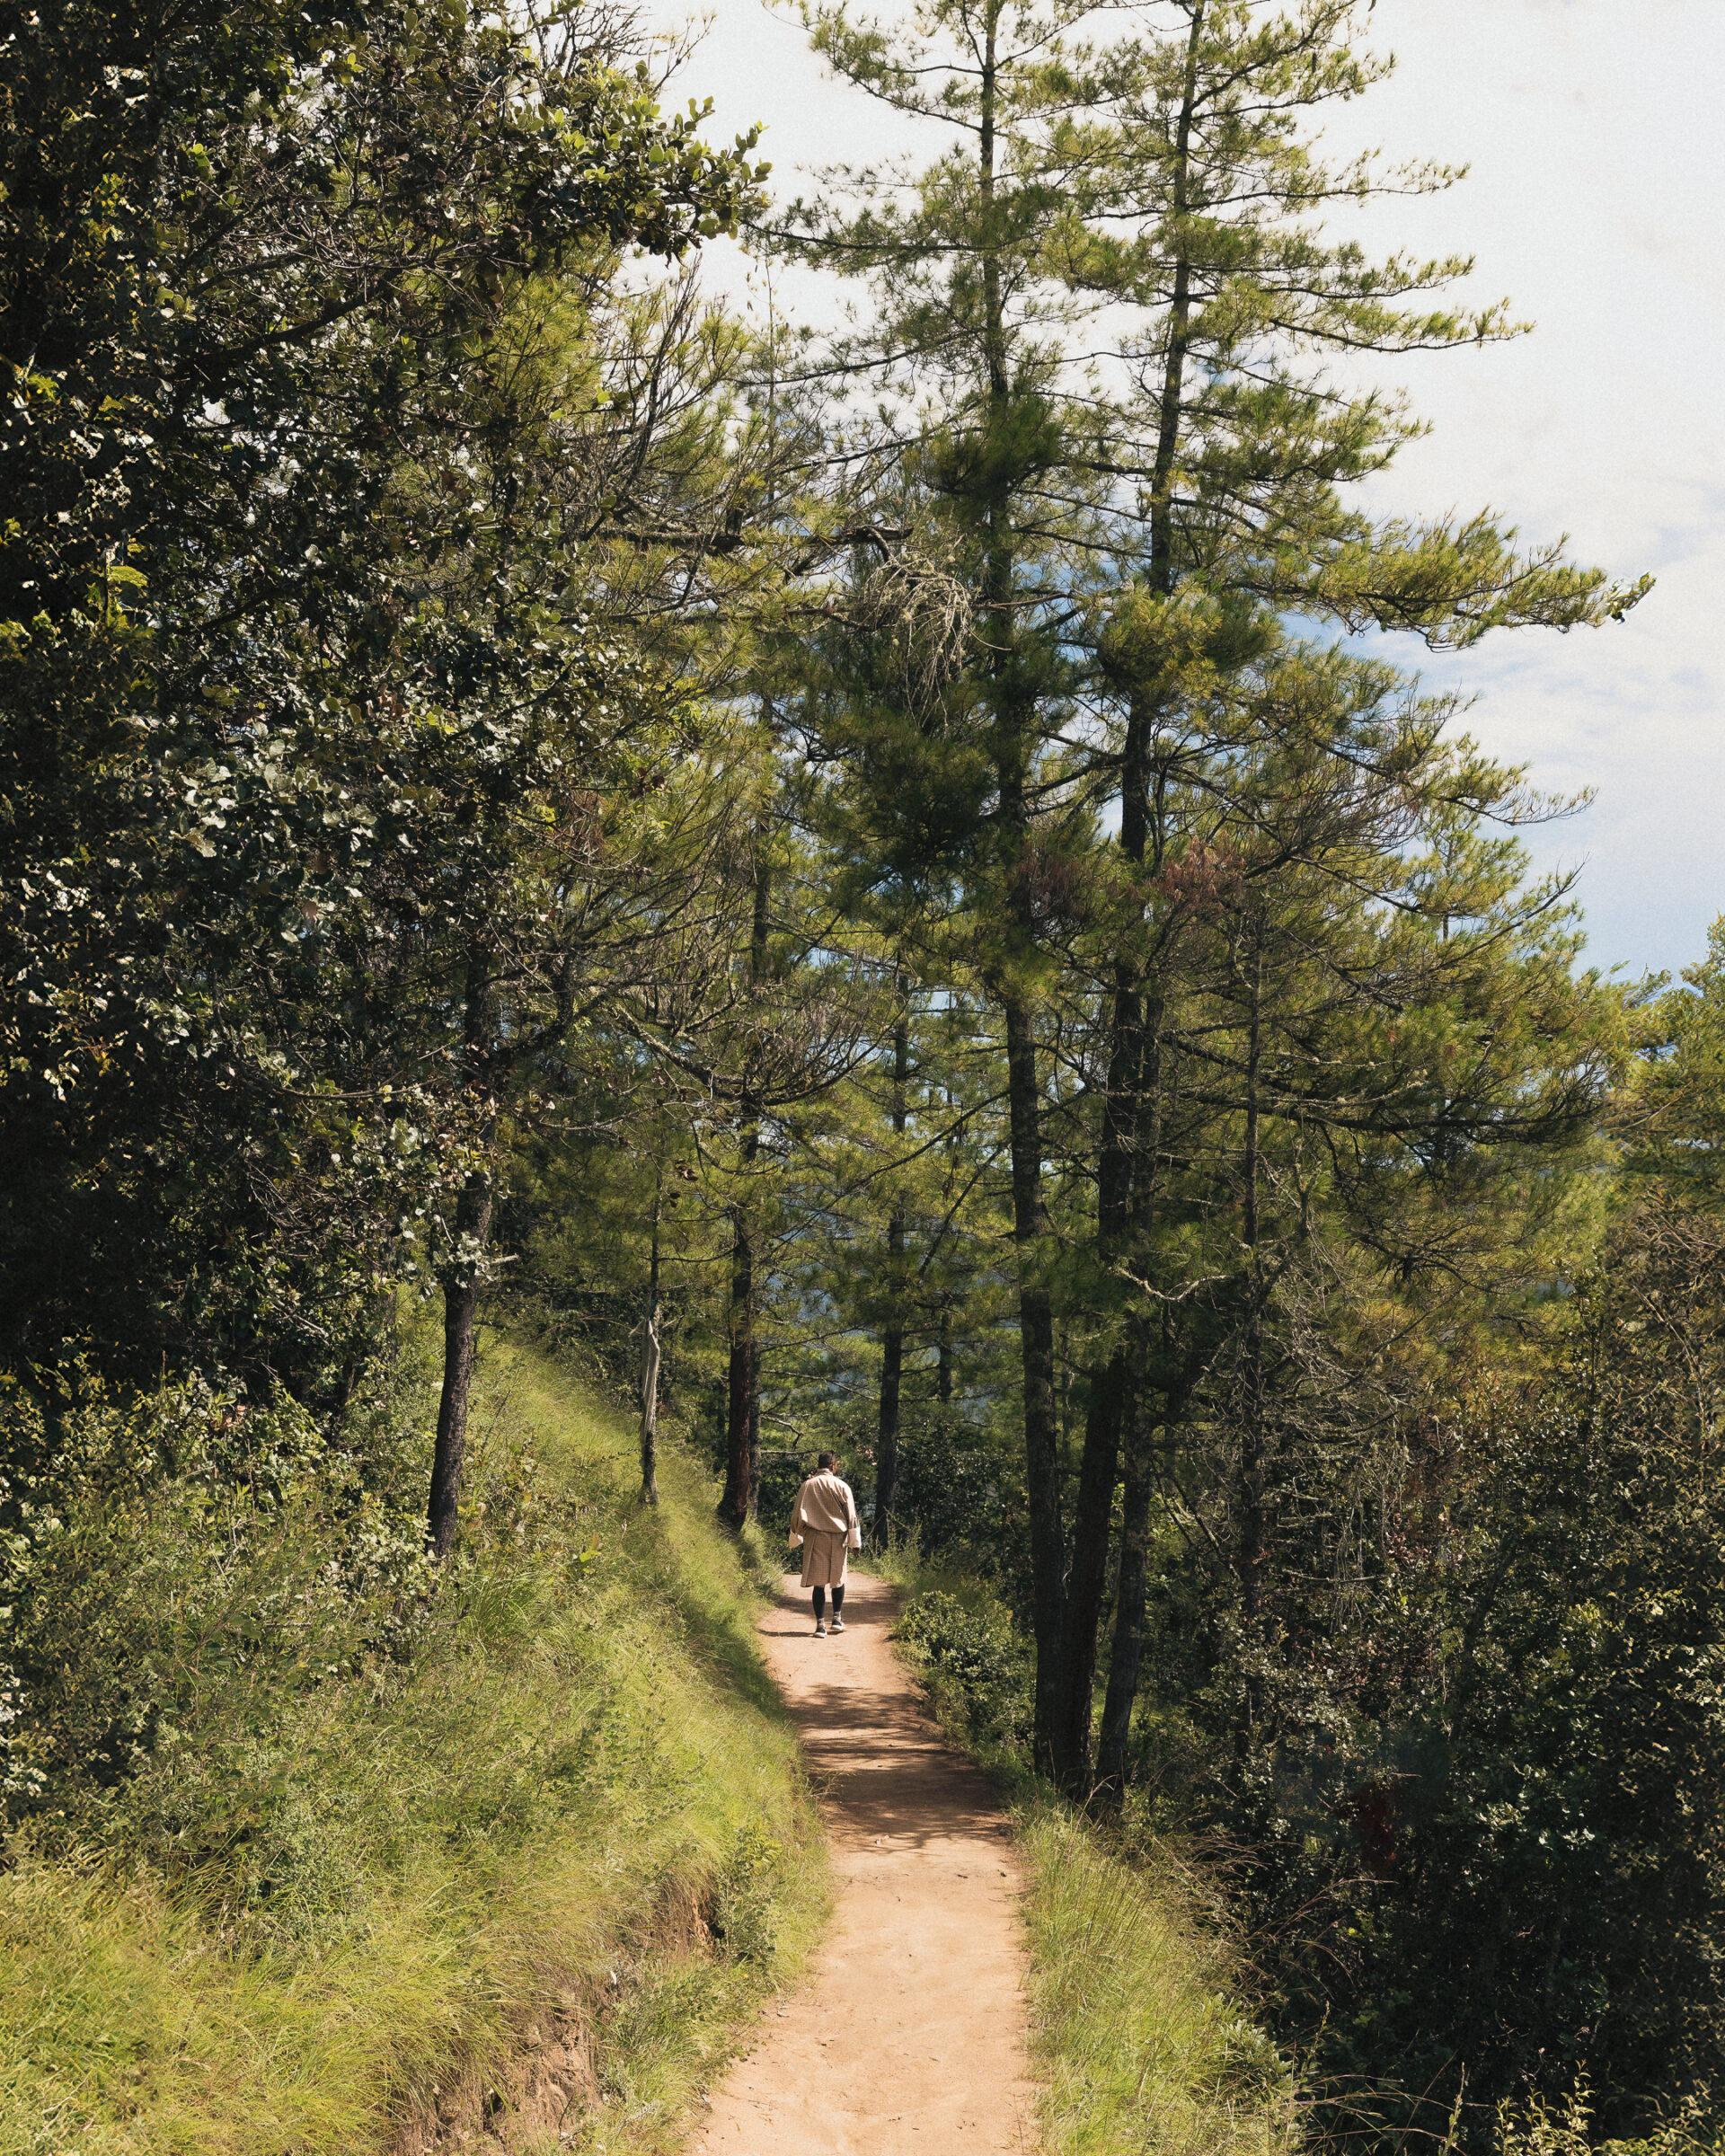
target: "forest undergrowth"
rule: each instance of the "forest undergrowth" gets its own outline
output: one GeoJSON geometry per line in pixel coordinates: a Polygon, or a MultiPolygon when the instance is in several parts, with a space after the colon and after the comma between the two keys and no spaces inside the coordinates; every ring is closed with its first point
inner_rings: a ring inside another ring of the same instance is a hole
{"type": "MultiPolygon", "coordinates": [[[[0,2150],[12,2156],[340,2156],[484,2145],[653,2153],[679,2145],[685,2103],[798,1949],[819,1899],[811,1823],[793,1745],[753,1644],[759,1554],[720,1534],[703,1473],[672,1445],[661,1459],[659,1510],[640,1505],[628,1430],[538,1354],[499,1341],[488,1345],[477,1387],[471,1531],[460,1560],[435,1576],[421,1557],[417,1479],[394,1494],[291,1454],[288,1427],[257,1447],[250,1486],[208,1480],[194,1437],[220,1407],[186,1393],[141,1408],[85,1418],[91,1471],[37,1551],[22,1616],[39,1669],[59,1660],[58,1698],[38,1702],[61,1748],[35,1757],[36,1798],[0,1872],[0,2150]],[[165,1446],[170,1418],[182,1452],[178,1473],[122,1476],[119,1448],[165,1446]]],[[[391,1412],[411,1422],[426,1374],[407,1374],[391,1412]]]]}

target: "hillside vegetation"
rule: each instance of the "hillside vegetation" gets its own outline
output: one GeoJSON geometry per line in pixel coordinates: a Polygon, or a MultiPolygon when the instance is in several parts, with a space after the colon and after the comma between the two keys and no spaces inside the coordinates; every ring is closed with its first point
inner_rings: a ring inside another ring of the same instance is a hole
{"type": "Polygon", "coordinates": [[[755,1655],[751,1581],[711,1519],[712,1492],[674,1447],[661,1462],[661,1511],[639,1506],[626,1431],[538,1355],[499,1343],[481,1363],[472,1525],[463,1557],[430,1586],[421,1559],[400,1561],[386,1497],[332,1494],[328,1461],[222,1490],[190,1465],[66,1516],[42,1545],[24,1623],[40,1648],[57,1626],[66,1641],[54,1726],[115,1728],[128,1693],[135,1722],[128,1763],[41,1757],[42,1798],[0,1884],[0,2151],[18,2156],[340,2156],[455,2144],[483,2116],[512,2148],[668,2149],[683,2098],[798,1941],[819,1878],[792,1743],[755,1655]],[[374,1513],[372,1574],[352,1529],[356,1505],[374,1513]]]}
{"type": "Polygon", "coordinates": [[[1588,562],[1506,504],[1421,510],[1415,379],[1518,328],[1405,199],[1460,180],[1438,142],[1341,150],[1391,60],[1372,0],[811,0],[798,8],[836,143],[887,125],[895,156],[799,175],[735,109],[686,103],[658,12],[597,0],[34,0],[0,9],[0,2151],[353,2156],[488,2120],[617,2150],[662,2143],[683,2082],[797,1934],[802,1799],[746,1628],[748,1554],[818,1448],[845,1455],[874,1542],[987,1586],[942,1648],[978,1661],[972,1732],[1069,1812],[1030,1826],[1051,2133],[1066,2152],[1216,2147],[1282,2128],[1288,2060],[1310,2148],[1334,2156],[1725,2136],[1725,921],[1680,981],[1630,983],[1591,963],[1575,885],[1539,840],[1555,767],[1487,697],[1562,632],[1612,633],[1649,588],[1633,558],[1588,562]],[[721,1485],[668,1457],[664,1515],[636,1507],[634,1443],[518,1348],[473,1375],[478,1329],[526,1317],[639,1413],[643,1497],[660,1403],[721,1485]],[[728,237],[754,265],[742,281],[696,271],[728,237]]]}

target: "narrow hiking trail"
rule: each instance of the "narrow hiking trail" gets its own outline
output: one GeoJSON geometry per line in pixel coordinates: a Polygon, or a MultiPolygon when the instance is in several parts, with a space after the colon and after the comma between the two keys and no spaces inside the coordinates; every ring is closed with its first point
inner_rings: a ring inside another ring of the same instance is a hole
{"type": "Polygon", "coordinates": [[[790,1581],[761,1629],[767,1663],[800,1727],[830,1842],[835,1906],[824,1938],[801,1983],[769,2006],[753,2048],[730,2069],[691,2146],[705,2156],[918,2156],[957,2150],[976,2156],[1033,2156],[1035,2096],[1027,2064],[1019,1865],[1004,1817],[982,1776],[944,1743],[889,1642],[893,1596],[880,1582],[852,1575],[842,1635],[814,1638],[806,1593],[790,1581]]]}

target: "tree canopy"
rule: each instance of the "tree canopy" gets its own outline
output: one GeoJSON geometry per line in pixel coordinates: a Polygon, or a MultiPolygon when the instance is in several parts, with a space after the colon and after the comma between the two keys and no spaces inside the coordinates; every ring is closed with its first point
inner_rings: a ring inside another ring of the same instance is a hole
{"type": "Polygon", "coordinates": [[[986,1581],[1013,1627],[1010,1651],[973,1659],[993,1731],[1122,1846],[1218,1851],[1322,2141],[1495,2148],[1499,2108],[1593,2092],[1599,2138],[1725,2117],[1721,1525],[1710,1463],[1720,1415],[1725,942],[1682,983],[1625,987],[1591,968],[1570,882],[1532,874],[1519,832],[1565,806],[1481,748],[1417,671],[1423,650],[1611,624],[1646,588],[1482,509],[1429,521],[1384,507],[1418,420],[1375,368],[1518,333],[1508,308],[1464,296],[1468,261],[1372,255],[1342,235],[1349,206],[1459,176],[1330,153],[1323,119],[1386,72],[1355,0],[928,0],[909,22],[809,0],[801,17],[827,67],[926,146],[775,197],[751,132],[715,147],[709,113],[677,110],[627,14],[588,3],[0,4],[0,1802],[44,1832],[58,1779],[121,1774],[158,1740],[147,1685],[84,1748],[57,1725],[51,1542],[75,1508],[178,1472],[172,1428],[195,1397],[185,1473],[251,1490],[314,1457],[424,1596],[461,1558],[471,1380],[484,1321],[536,1329],[639,1401],[646,1503],[662,1419],[723,1475],[722,1519],[770,1531],[817,1443],[848,1458],[878,1551],[986,1581]],[[852,301],[840,331],[744,319],[702,290],[694,261],[719,234],[829,273],[852,301]],[[441,1326],[437,1425],[384,1438],[423,1303],[441,1326]]]}

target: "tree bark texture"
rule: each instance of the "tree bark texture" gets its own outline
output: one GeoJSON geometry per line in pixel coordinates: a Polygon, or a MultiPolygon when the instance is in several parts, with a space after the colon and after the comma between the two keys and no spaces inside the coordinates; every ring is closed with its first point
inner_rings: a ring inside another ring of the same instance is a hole
{"type": "Polygon", "coordinates": [[[644,1304],[642,1353],[640,1390],[640,1457],[642,1502],[656,1507],[659,1499],[657,1484],[657,1432],[661,1351],[659,1281],[659,1197],[656,1190],[650,1229],[649,1277],[644,1304]]]}
{"type": "MultiPolygon", "coordinates": [[[[1087,1415],[1075,1502],[1061,1648],[1061,1713],[1055,1743],[1056,1774],[1068,1794],[1083,1801],[1090,1792],[1092,1704],[1123,1415],[1128,1406],[1128,1354],[1126,1333],[1137,1318],[1131,1312],[1090,1373],[1087,1415]]],[[[1118,1275],[1138,1214],[1142,1215],[1150,1167],[1137,1159],[1145,1059],[1144,1003],[1139,958],[1130,948],[1117,959],[1099,1166],[1097,1247],[1104,1276],[1118,1275]]],[[[1122,763],[1121,849],[1135,870],[1143,863],[1148,813],[1145,747],[1149,716],[1135,696],[1129,715],[1122,763]]]]}
{"type": "MultiPolygon", "coordinates": [[[[728,1325],[726,1479],[718,1510],[720,1520],[739,1533],[757,1510],[760,1377],[757,1323],[758,1225],[750,1185],[760,1150],[761,1103],[746,1090],[741,1102],[741,1162],[745,1188],[731,1210],[732,1255],[728,1325]]],[[[754,867],[753,910],[748,974],[751,987],[758,989],[766,977],[772,876],[765,844],[757,844],[754,867]]]]}
{"type": "Polygon", "coordinates": [[[1059,1436],[1056,1401],[1053,1310],[1050,1294],[1041,1278],[1040,1265],[1046,1230],[1041,1188],[1040,1105],[1032,1022],[1028,1010],[1013,996],[1006,1006],[1013,1232],[1020,1271],[1019,1306],[1023,1393],[1023,1420],[1032,1563],[1032,1620],[1037,1654],[1034,1749],[1038,1771],[1055,1775],[1062,1697],[1061,1642],[1065,1590],[1059,1436]]]}
{"type": "MultiPolygon", "coordinates": [[[[481,1166],[469,1172],[457,1198],[454,1222],[454,1249],[444,1274],[444,1354],[438,1420],[427,1514],[427,1542],[437,1559],[447,1557],[456,1537],[481,1290],[495,1202],[494,1188],[489,1168],[481,1166]]],[[[488,954],[477,945],[469,953],[464,1002],[463,1053],[468,1083],[477,1089],[485,1086],[491,1040],[492,985],[488,954]]],[[[482,1120],[482,1143],[489,1144],[494,1124],[494,1103],[487,1100],[482,1120]]]]}
{"type": "Polygon", "coordinates": [[[1096,1797],[1104,1805],[1118,1805],[1126,1786],[1130,1728],[1141,1674],[1146,1599],[1148,1538],[1153,1481],[1147,1419],[1139,1408],[1128,1417],[1123,1495],[1113,1633],[1096,1761],[1096,1797]]]}
{"type": "MultiPolygon", "coordinates": [[[[427,1524],[428,1540],[434,1555],[442,1560],[453,1546],[456,1534],[475,1348],[480,1277],[477,1259],[451,1271],[444,1284],[444,1347],[442,1377],[427,1524]]],[[[469,1176],[457,1201],[455,1225],[458,1251],[482,1250],[489,1237],[494,1202],[491,1177],[482,1171],[469,1176]]]]}
{"type": "MultiPolygon", "coordinates": [[[[728,1329],[726,1480],[719,1507],[720,1518],[734,1530],[740,1531],[756,1509],[755,1475],[759,1446],[755,1424],[758,1401],[757,1346],[756,1332],[756,1259],[754,1227],[747,1205],[734,1208],[732,1215],[732,1249],[728,1329]]],[[[753,1150],[746,1147],[745,1161],[753,1162],[753,1150]]]]}
{"type": "MultiPolygon", "coordinates": [[[[875,1505],[872,1538],[876,1549],[890,1549],[895,1533],[905,1333],[905,1254],[907,1219],[903,1196],[895,1189],[887,1226],[888,1312],[882,1331],[882,1359],[878,1401],[875,1505]]],[[[907,1089],[909,1073],[908,1020],[902,1012],[894,1025],[890,1119],[895,1139],[902,1140],[907,1123],[907,1089]]]]}
{"type": "Polygon", "coordinates": [[[1250,1754],[1261,1715],[1261,1681],[1258,1673],[1265,1547],[1266,1440],[1263,1392],[1263,1294],[1260,1247],[1261,1100],[1263,933],[1262,921],[1253,921],[1248,960],[1248,1011],[1244,1128],[1242,1166],[1242,1237],[1246,1254],[1246,1328],[1243,1347],[1240,1453],[1235,1486],[1235,1569],[1245,1667],[1236,1750],[1242,1762],[1250,1754]]]}

